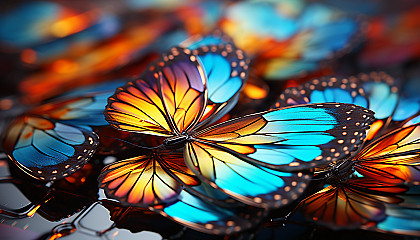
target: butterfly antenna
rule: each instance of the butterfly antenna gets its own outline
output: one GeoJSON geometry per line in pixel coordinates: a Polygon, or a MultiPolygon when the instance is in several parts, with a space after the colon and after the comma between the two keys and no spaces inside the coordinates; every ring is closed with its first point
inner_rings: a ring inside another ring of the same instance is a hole
{"type": "Polygon", "coordinates": [[[151,150],[158,148],[156,147],[148,147],[139,145],[125,140],[118,138],[110,136],[105,136],[107,135],[103,136],[106,137],[121,141],[122,142],[126,143],[139,148],[151,150]]]}

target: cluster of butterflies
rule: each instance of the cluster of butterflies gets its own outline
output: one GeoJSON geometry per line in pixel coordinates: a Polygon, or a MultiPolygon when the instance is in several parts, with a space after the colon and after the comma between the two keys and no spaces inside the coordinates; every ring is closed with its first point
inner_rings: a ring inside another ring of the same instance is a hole
{"type": "Polygon", "coordinates": [[[103,189],[107,197],[129,206],[149,209],[190,228],[210,234],[229,234],[255,228],[266,218],[270,210],[297,204],[293,213],[299,211],[309,220],[334,229],[348,229],[363,228],[418,236],[419,224],[420,146],[419,102],[417,98],[403,97],[400,93],[398,83],[385,73],[373,73],[345,78],[327,77],[311,80],[298,87],[286,89],[269,110],[225,121],[221,120],[236,104],[247,79],[250,61],[246,54],[235,46],[230,38],[217,30],[212,35],[192,38],[171,49],[147,67],[141,75],[129,81],[117,80],[70,92],[57,99],[34,107],[14,119],[2,132],[2,149],[21,170],[36,179],[46,182],[52,182],[70,175],[82,168],[96,152],[107,155],[133,147],[142,153],[137,156],[117,161],[104,167],[98,178],[99,187],[103,189]],[[142,144],[144,138],[159,138],[153,146],[142,144]],[[311,187],[315,183],[326,188],[311,187]]]}

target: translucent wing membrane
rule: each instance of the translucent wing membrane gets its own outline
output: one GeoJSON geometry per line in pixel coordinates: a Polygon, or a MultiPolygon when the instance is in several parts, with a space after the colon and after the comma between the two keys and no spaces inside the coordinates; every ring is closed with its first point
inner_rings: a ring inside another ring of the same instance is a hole
{"type": "Polygon", "coordinates": [[[231,120],[200,131],[192,137],[198,141],[205,142],[232,154],[248,162],[283,171],[307,170],[316,166],[321,166],[341,158],[357,148],[359,144],[363,142],[366,130],[373,119],[373,112],[355,105],[326,103],[324,104],[312,104],[289,107],[251,115],[231,120]]]}
{"type": "Polygon", "coordinates": [[[382,222],[386,217],[385,204],[397,204],[403,200],[395,195],[407,191],[407,188],[393,184],[387,183],[381,183],[374,179],[364,178],[352,178],[346,182],[335,186],[330,186],[308,197],[300,203],[299,208],[307,218],[319,223],[335,229],[351,229],[359,227],[370,222],[382,222]]]}
{"type": "Polygon", "coordinates": [[[35,178],[48,181],[57,179],[69,175],[84,165],[94,153],[99,140],[97,136],[94,132],[78,127],[36,116],[24,115],[13,121],[3,135],[3,144],[5,151],[14,162],[24,171],[35,178]]]}
{"type": "Polygon", "coordinates": [[[40,116],[44,116],[53,119],[59,120],[66,123],[74,125],[93,126],[102,126],[107,124],[103,116],[103,110],[105,106],[107,98],[111,95],[108,93],[103,94],[79,97],[71,99],[58,102],[54,102],[45,104],[38,107],[29,112],[32,114],[35,114],[40,116]]]}
{"type": "Polygon", "coordinates": [[[211,234],[230,234],[252,228],[259,224],[266,215],[267,211],[266,209],[256,208],[248,206],[240,207],[233,207],[227,208],[212,204],[184,190],[179,194],[179,200],[173,204],[168,206],[157,206],[150,208],[154,211],[179,223],[196,230],[211,234]]]}
{"type": "Polygon", "coordinates": [[[197,56],[192,54],[191,50],[178,47],[171,49],[169,53],[163,55],[163,59],[157,62],[161,95],[168,118],[172,125],[175,133],[179,134],[192,128],[200,120],[205,108],[207,100],[207,92],[206,88],[207,80],[206,74],[202,65],[197,56]]]}
{"type": "Polygon", "coordinates": [[[355,83],[350,82],[347,78],[327,77],[323,77],[319,79],[314,79],[298,87],[288,88],[280,95],[278,100],[275,105],[275,107],[282,107],[296,105],[300,104],[332,102],[353,104],[368,108],[368,101],[365,95],[364,90],[355,83]]]}
{"type": "Polygon", "coordinates": [[[217,147],[201,142],[193,142],[187,144],[185,152],[185,157],[187,165],[200,177],[206,182],[219,189],[231,196],[247,204],[259,207],[277,207],[287,204],[296,199],[303,191],[306,187],[310,179],[310,175],[301,173],[285,173],[249,163],[234,155],[217,147]]]}
{"type": "Polygon", "coordinates": [[[107,125],[103,115],[103,110],[106,104],[106,99],[115,91],[115,87],[125,82],[125,80],[108,82],[79,89],[72,91],[61,97],[36,107],[14,120],[3,134],[4,143],[4,147],[12,160],[23,170],[34,177],[43,180],[55,180],[71,174],[78,169],[82,167],[94,153],[99,142],[98,137],[91,128],[107,125]]]}
{"type": "Polygon", "coordinates": [[[198,55],[202,63],[208,80],[207,79],[208,100],[204,116],[202,119],[201,126],[207,123],[213,122],[217,120],[230,110],[238,101],[240,91],[245,83],[247,77],[249,60],[243,51],[235,48],[233,44],[229,43],[224,44],[205,46],[200,47],[192,51],[196,55],[198,55]]]}
{"type": "Polygon", "coordinates": [[[399,183],[420,184],[420,168],[419,164],[420,160],[420,124],[413,125],[398,129],[384,136],[368,145],[354,158],[356,170],[363,175],[369,177],[374,178],[382,182],[399,183]]]}
{"type": "Polygon", "coordinates": [[[145,133],[154,135],[165,136],[172,136],[172,130],[166,117],[166,113],[161,98],[158,87],[158,78],[155,71],[155,66],[151,65],[139,78],[116,90],[115,94],[110,97],[104,113],[106,120],[114,127],[122,130],[145,133]]]}
{"type": "Polygon", "coordinates": [[[375,112],[375,119],[384,119],[390,117],[393,113],[398,102],[398,88],[397,84],[393,78],[385,73],[381,72],[373,72],[369,74],[363,73],[349,79],[359,85],[364,89],[366,94],[369,99],[369,109],[375,112]]]}
{"type": "Polygon", "coordinates": [[[178,197],[183,188],[183,185],[196,185],[200,183],[188,167],[184,163],[183,155],[178,153],[157,155],[159,154],[155,154],[151,156],[141,156],[130,159],[117,162],[109,165],[104,168],[101,173],[98,180],[101,188],[104,188],[107,196],[117,199],[128,204],[146,207],[148,206],[174,202],[178,197]]]}
{"type": "Polygon", "coordinates": [[[399,100],[399,95],[396,81],[390,76],[382,72],[372,72],[367,74],[362,73],[356,76],[352,76],[348,78],[326,77],[312,80],[296,88],[288,88],[281,94],[274,107],[278,107],[309,103],[335,102],[340,103],[350,103],[365,107],[375,112],[376,121],[372,124],[371,128],[366,139],[370,140],[380,135],[380,132],[388,127],[389,123],[388,119],[392,117],[394,113],[398,113],[395,120],[402,121],[404,117],[412,116],[412,111],[410,111],[411,115],[406,113],[407,107],[400,107],[400,111],[395,110],[399,100]]]}
{"type": "Polygon", "coordinates": [[[379,223],[374,227],[370,226],[366,226],[365,228],[371,230],[373,229],[377,231],[405,235],[420,236],[420,210],[417,208],[402,208],[398,206],[392,205],[387,205],[386,210],[387,218],[383,221],[379,223]]]}

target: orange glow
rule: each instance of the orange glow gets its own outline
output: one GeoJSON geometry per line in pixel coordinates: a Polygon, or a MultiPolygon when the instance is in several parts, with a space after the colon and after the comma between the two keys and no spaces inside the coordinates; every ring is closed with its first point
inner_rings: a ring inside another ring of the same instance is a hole
{"type": "Polygon", "coordinates": [[[76,15],[64,18],[56,22],[51,25],[51,34],[57,37],[64,37],[81,31],[89,27],[93,21],[97,16],[98,15],[96,11],[90,11],[76,15]]]}
{"type": "Polygon", "coordinates": [[[37,205],[37,206],[32,209],[32,210],[27,213],[28,218],[29,217],[32,217],[40,207],[42,205],[37,205]]]}
{"type": "Polygon", "coordinates": [[[211,105],[207,105],[205,108],[204,113],[201,119],[201,121],[208,118],[208,117],[214,113],[215,109],[215,104],[211,105]]]}
{"type": "Polygon", "coordinates": [[[383,122],[382,120],[379,120],[375,121],[370,127],[370,131],[369,129],[367,135],[366,140],[370,140],[373,139],[382,127],[384,123],[383,122]]]}
{"type": "Polygon", "coordinates": [[[62,237],[64,235],[60,233],[56,233],[47,240],[54,240],[62,237]]]}
{"type": "Polygon", "coordinates": [[[252,99],[261,99],[265,98],[268,94],[268,92],[267,90],[260,87],[251,83],[247,83],[244,88],[243,93],[252,99]]]}
{"type": "Polygon", "coordinates": [[[56,61],[52,64],[51,69],[55,72],[61,74],[71,73],[76,72],[79,68],[78,63],[70,60],[62,59],[56,61]]]}
{"type": "Polygon", "coordinates": [[[37,55],[35,51],[31,49],[24,49],[21,54],[21,59],[24,63],[28,63],[29,64],[34,63],[37,59],[37,55]]]}
{"type": "Polygon", "coordinates": [[[52,63],[45,65],[44,71],[40,71],[31,75],[22,81],[19,87],[25,97],[24,102],[32,103],[41,101],[59,94],[72,88],[100,81],[106,77],[101,74],[109,71],[119,66],[125,65],[133,60],[133,55],[150,45],[150,44],[174,25],[166,19],[161,21],[154,21],[149,24],[129,29],[123,33],[87,52],[74,50],[71,56],[54,61],[52,63]]]}

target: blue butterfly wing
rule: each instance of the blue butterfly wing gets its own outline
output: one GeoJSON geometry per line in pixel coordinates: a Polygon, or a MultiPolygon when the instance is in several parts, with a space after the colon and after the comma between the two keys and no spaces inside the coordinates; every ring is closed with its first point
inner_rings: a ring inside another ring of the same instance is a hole
{"type": "Polygon", "coordinates": [[[158,206],[150,208],[154,211],[179,223],[196,230],[210,234],[216,234],[221,235],[230,234],[248,229],[255,226],[260,223],[267,212],[267,209],[255,208],[247,206],[239,207],[222,207],[207,201],[185,190],[182,190],[179,196],[179,200],[171,205],[165,206],[158,206]]]}
{"type": "Polygon", "coordinates": [[[381,72],[372,72],[368,74],[361,73],[357,76],[352,78],[352,81],[360,86],[364,89],[365,93],[369,100],[369,109],[375,112],[375,118],[380,120],[389,118],[393,113],[397,105],[399,97],[399,90],[396,81],[392,77],[385,73],[381,72]]]}
{"type": "Polygon", "coordinates": [[[252,206],[268,208],[276,208],[288,204],[292,201],[297,199],[303,192],[310,180],[310,175],[298,172],[294,173],[283,172],[270,169],[254,164],[249,163],[229,152],[216,146],[203,142],[198,142],[188,143],[185,152],[185,159],[186,163],[193,172],[205,182],[227,194],[241,202],[252,206]]]}
{"type": "Polygon", "coordinates": [[[46,103],[30,111],[34,114],[41,115],[51,119],[54,119],[63,123],[90,129],[86,126],[104,126],[109,124],[105,119],[103,112],[107,103],[108,98],[114,93],[117,88],[125,84],[126,80],[116,80],[74,90],[53,101],[46,103]]]}
{"type": "Polygon", "coordinates": [[[375,112],[376,121],[369,132],[367,139],[370,140],[380,135],[379,132],[387,128],[387,119],[395,116],[395,121],[401,121],[411,115],[419,107],[413,102],[408,103],[406,102],[401,103],[400,110],[396,110],[399,99],[399,94],[396,81],[390,76],[382,72],[373,72],[368,74],[361,74],[347,78],[330,77],[312,80],[299,87],[286,89],[280,96],[276,103],[275,107],[287,106],[306,103],[339,102],[337,103],[350,103],[365,107],[375,112]]]}
{"type": "Polygon", "coordinates": [[[254,226],[262,220],[266,213],[266,209],[255,208],[241,205],[228,196],[201,182],[192,174],[190,169],[184,163],[182,152],[161,152],[151,156],[142,156],[114,163],[105,167],[98,179],[100,186],[108,197],[119,200],[124,205],[147,207],[152,210],[179,223],[199,231],[214,234],[226,234],[241,231],[254,226]]]}
{"type": "MultiPolygon", "coordinates": [[[[404,121],[418,115],[420,112],[420,100],[415,98],[413,99],[405,98],[401,98],[399,101],[395,111],[392,116],[392,120],[397,122],[404,121]]],[[[410,121],[415,124],[417,120],[413,120],[415,121],[410,121]]]]}
{"type": "Polygon", "coordinates": [[[250,205],[268,207],[278,207],[294,200],[302,193],[310,176],[296,171],[307,170],[319,166],[324,166],[345,156],[355,149],[362,143],[373,113],[363,108],[345,104],[326,104],[303,105],[254,114],[228,121],[205,129],[193,135],[185,150],[185,159],[187,164],[202,180],[219,189],[236,199],[250,205]]]}
{"type": "Polygon", "coordinates": [[[323,77],[319,79],[314,79],[298,87],[294,88],[294,87],[286,89],[279,97],[278,101],[276,102],[275,107],[280,107],[291,106],[299,104],[316,103],[323,103],[330,102],[354,104],[367,108],[369,107],[367,98],[363,89],[359,88],[356,84],[350,82],[348,78],[332,77],[323,77]]]}
{"type": "Polygon", "coordinates": [[[250,115],[225,122],[203,130],[193,135],[193,139],[215,144],[225,148],[230,148],[235,151],[235,146],[238,147],[237,151],[242,158],[242,150],[250,161],[256,164],[261,164],[267,167],[284,171],[308,169],[313,167],[327,164],[344,156],[358,147],[363,141],[365,133],[373,119],[373,112],[358,106],[347,104],[322,103],[324,104],[311,104],[288,107],[250,115]],[[273,156],[268,159],[267,154],[273,156]]]}
{"type": "Polygon", "coordinates": [[[420,237],[420,210],[417,208],[404,208],[396,206],[391,205],[387,205],[386,210],[387,218],[383,221],[379,223],[375,226],[377,230],[382,232],[386,232],[408,236],[415,236],[420,237]]]}
{"type": "Polygon", "coordinates": [[[420,115],[420,98],[418,92],[420,91],[419,74],[417,70],[409,71],[408,81],[404,83],[401,93],[402,96],[399,101],[395,111],[393,115],[393,121],[400,121],[411,120],[406,124],[412,124],[420,122],[420,117],[417,115],[420,115]]]}
{"type": "Polygon", "coordinates": [[[207,77],[208,102],[203,120],[199,126],[213,122],[217,120],[233,108],[238,101],[240,92],[244,85],[248,74],[248,70],[250,61],[243,51],[236,48],[231,39],[227,35],[220,31],[216,30],[211,35],[193,37],[182,44],[192,50],[193,54],[199,56],[207,77]]]}
{"type": "Polygon", "coordinates": [[[43,180],[54,180],[69,175],[76,170],[80,168],[88,161],[95,151],[99,141],[98,136],[93,132],[92,127],[108,125],[103,115],[103,111],[107,102],[107,98],[113,94],[116,86],[124,83],[124,81],[116,81],[97,85],[73,91],[66,96],[46,103],[35,108],[11,122],[8,129],[3,133],[3,139],[6,152],[13,161],[23,170],[34,177],[43,180]]]}
{"type": "Polygon", "coordinates": [[[85,129],[36,116],[24,115],[15,119],[3,136],[3,146],[6,152],[12,160],[25,172],[35,178],[48,181],[64,177],[71,174],[80,168],[88,161],[95,151],[99,140],[95,133],[85,129]]]}

